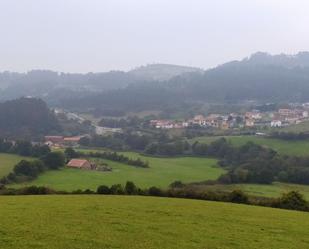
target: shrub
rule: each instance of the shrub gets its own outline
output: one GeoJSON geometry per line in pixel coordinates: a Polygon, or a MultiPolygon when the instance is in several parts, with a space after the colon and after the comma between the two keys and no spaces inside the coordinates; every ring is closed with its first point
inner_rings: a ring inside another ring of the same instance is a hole
{"type": "Polygon", "coordinates": [[[176,181],[172,182],[169,186],[169,187],[174,188],[180,188],[185,186],[185,184],[184,184],[180,181],[176,181]]]}
{"type": "Polygon", "coordinates": [[[239,190],[233,190],[230,194],[229,192],[228,198],[230,202],[239,203],[249,203],[249,201],[248,197],[243,191],[239,190]]]}
{"type": "Polygon", "coordinates": [[[148,190],[148,194],[152,196],[164,196],[164,194],[162,190],[160,188],[153,186],[154,187],[150,187],[148,190]]]}
{"type": "Polygon", "coordinates": [[[25,187],[19,190],[18,193],[18,194],[27,195],[43,195],[55,193],[55,191],[46,187],[28,186],[30,187],[25,187]]]}
{"type": "Polygon", "coordinates": [[[285,209],[300,210],[304,211],[309,210],[309,206],[307,201],[304,199],[303,195],[296,191],[292,191],[290,192],[282,195],[282,197],[275,203],[275,207],[283,208],[285,209]]]}
{"type": "Polygon", "coordinates": [[[64,166],[65,164],[65,157],[63,153],[61,152],[51,152],[42,158],[45,165],[50,169],[57,169],[64,166]]]}
{"type": "Polygon", "coordinates": [[[125,193],[129,195],[132,195],[137,194],[138,190],[137,192],[137,188],[136,186],[133,182],[129,181],[127,181],[125,187],[125,193]]]}
{"type": "Polygon", "coordinates": [[[123,188],[121,184],[115,184],[113,185],[112,185],[110,189],[112,195],[113,194],[120,195],[125,193],[123,188]]]}
{"type": "Polygon", "coordinates": [[[111,191],[109,187],[105,185],[100,185],[97,189],[97,193],[100,194],[111,194],[111,191]]]}

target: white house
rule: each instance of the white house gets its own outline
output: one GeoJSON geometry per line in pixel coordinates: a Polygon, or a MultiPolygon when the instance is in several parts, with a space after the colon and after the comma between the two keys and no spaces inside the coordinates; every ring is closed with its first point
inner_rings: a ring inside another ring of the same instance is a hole
{"type": "Polygon", "coordinates": [[[281,127],[282,126],[282,122],[279,120],[274,120],[272,121],[271,122],[271,127],[281,127]]]}

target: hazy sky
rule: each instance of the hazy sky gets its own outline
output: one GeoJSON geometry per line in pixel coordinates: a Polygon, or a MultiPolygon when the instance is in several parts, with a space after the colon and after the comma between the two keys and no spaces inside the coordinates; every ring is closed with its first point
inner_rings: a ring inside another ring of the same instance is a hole
{"type": "Polygon", "coordinates": [[[264,51],[272,53],[295,53],[299,51],[309,50],[309,0],[304,0],[0,0],[0,70],[26,71],[32,69],[49,69],[68,72],[108,71],[114,69],[127,70],[143,64],[154,63],[166,63],[195,66],[203,68],[209,68],[233,59],[240,59],[256,51],[264,51]]]}

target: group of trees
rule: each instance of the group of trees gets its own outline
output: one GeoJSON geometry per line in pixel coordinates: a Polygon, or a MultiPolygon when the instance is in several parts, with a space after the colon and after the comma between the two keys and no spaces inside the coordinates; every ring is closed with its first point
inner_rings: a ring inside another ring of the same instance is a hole
{"type": "Polygon", "coordinates": [[[30,160],[22,160],[17,164],[13,167],[13,172],[9,173],[8,176],[2,178],[0,181],[1,184],[7,184],[13,182],[21,182],[35,179],[39,174],[47,170],[52,169],[57,169],[64,166],[65,164],[65,157],[63,153],[61,152],[49,152],[46,154],[41,156],[40,159],[30,160]]]}
{"type": "Polygon", "coordinates": [[[139,127],[145,125],[146,127],[147,122],[145,122],[145,120],[136,116],[131,116],[133,117],[121,118],[103,118],[99,121],[98,125],[100,126],[112,128],[123,128],[134,127],[132,128],[139,127]]]}
{"type": "Polygon", "coordinates": [[[309,157],[302,157],[282,155],[278,154],[274,150],[249,142],[239,147],[233,146],[223,138],[221,138],[208,145],[207,144],[197,143],[193,144],[192,149],[193,153],[197,155],[209,156],[214,157],[219,159],[219,165],[228,169],[228,173],[221,176],[218,180],[221,183],[271,183],[274,181],[278,181],[305,184],[309,184],[309,157]]]}
{"type": "Polygon", "coordinates": [[[86,158],[100,158],[109,160],[119,162],[133,166],[138,167],[147,168],[149,167],[149,163],[147,161],[143,161],[139,158],[135,159],[130,158],[122,154],[120,154],[116,152],[102,151],[104,152],[78,152],[71,148],[67,148],[65,151],[66,158],[68,159],[81,157],[86,158]]]}
{"type": "Polygon", "coordinates": [[[98,186],[97,190],[95,191],[89,189],[83,190],[77,190],[70,192],[62,191],[58,191],[45,187],[30,186],[19,189],[8,189],[4,187],[0,188],[0,195],[27,195],[64,194],[92,194],[115,195],[134,195],[151,196],[183,198],[205,200],[225,202],[229,202],[263,206],[304,211],[309,211],[309,204],[300,193],[294,191],[284,194],[280,197],[276,198],[270,198],[262,197],[264,198],[250,196],[239,190],[235,190],[227,192],[210,191],[206,189],[202,189],[202,190],[194,185],[186,185],[181,183],[173,184],[167,189],[163,189],[156,187],[151,187],[144,189],[138,188],[133,182],[129,181],[124,185],[119,184],[115,184],[111,186],[103,185],[98,186]]]}
{"type": "Polygon", "coordinates": [[[170,142],[155,142],[148,144],[144,150],[144,153],[153,155],[157,155],[172,156],[186,154],[189,152],[190,148],[190,144],[185,140],[176,140],[178,141],[170,142]]]}
{"type": "Polygon", "coordinates": [[[98,147],[102,147],[114,150],[133,150],[145,153],[145,154],[158,155],[169,156],[180,155],[190,153],[191,148],[189,143],[185,140],[175,139],[167,135],[166,131],[157,130],[152,133],[139,133],[130,131],[123,133],[117,133],[110,135],[105,136],[95,135],[90,138],[86,137],[81,139],[80,144],[83,146],[98,147]]]}
{"type": "Polygon", "coordinates": [[[19,140],[15,142],[10,141],[2,138],[0,138],[0,152],[5,153],[10,153],[17,154],[23,156],[39,157],[44,156],[50,152],[50,148],[46,145],[38,144],[32,144],[31,142],[24,140],[19,140]]]}
{"type": "Polygon", "coordinates": [[[58,132],[62,129],[61,128],[56,117],[52,111],[50,111],[45,102],[39,99],[31,98],[21,98],[1,103],[0,104],[0,133],[2,136],[14,138],[25,138],[29,139],[35,137],[37,138],[47,133],[58,132]]]}
{"type": "Polygon", "coordinates": [[[103,147],[115,150],[137,150],[142,151],[149,144],[154,141],[161,140],[166,141],[167,137],[162,134],[139,134],[135,132],[128,131],[124,133],[113,133],[115,134],[105,136],[95,135],[90,138],[85,137],[81,139],[80,144],[84,146],[99,147],[103,147]]]}

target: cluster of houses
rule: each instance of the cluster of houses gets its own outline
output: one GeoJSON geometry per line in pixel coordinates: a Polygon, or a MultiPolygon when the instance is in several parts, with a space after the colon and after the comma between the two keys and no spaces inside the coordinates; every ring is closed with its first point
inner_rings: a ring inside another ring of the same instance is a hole
{"type": "Polygon", "coordinates": [[[65,147],[74,147],[78,145],[80,140],[83,136],[66,137],[62,136],[45,136],[45,144],[49,146],[50,147],[62,148],[65,147]]]}
{"type": "Polygon", "coordinates": [[[150,123],[151,126],[159,129],[173,129],[191,127],[197,126],[202,127],[209,127],[221,129],[225,130],[234,128],[255,127],[281,127],[300,123],[308,119],[308,111],[305,109],[279,109],[278,111],[272,112],[261,112],[257,110],[253,110],[242,114],[238,113],[231,113],[227,115],[213,114],[206,116],[201,115],[197,115],[192,119],[187,120],[183,121],[165,120],[151,120],[150,123]]]}

